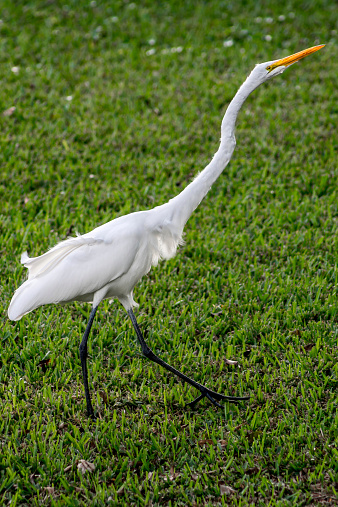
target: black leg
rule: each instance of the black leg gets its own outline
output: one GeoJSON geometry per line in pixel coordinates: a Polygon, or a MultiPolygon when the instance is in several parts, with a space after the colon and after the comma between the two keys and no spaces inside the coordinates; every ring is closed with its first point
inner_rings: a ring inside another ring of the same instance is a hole
{"type": "Polygon", "coordinates": [[[132,322],[143,353],[147,358],[175,374],[183,380],[199,390],[201,393],[195,400],[187,405],[192,407],[205,396],[216,406],[220,407],[222,406],[215,400],[226,400],[235,403],[240,401],[249,399],[249,396],[243,397],[238,397],[226,396],[213,391],[195,381],[178,370],[169,365],[153,353],[146,343],[136,320],[136,317],[131,309],[127,311],[127,312],[132,322]]]}
{"type": "Polygon", "coordinates": [[[87,326],[81,342],[79,348],[80,357],[82,369],[85,394],[87,406],[87,413],[90,418],[95,419],[94,412],[91,401],[88,383],[87,358],[87,343],[89,335],[94,319],[98,306],[92,308],[87,326]]]}

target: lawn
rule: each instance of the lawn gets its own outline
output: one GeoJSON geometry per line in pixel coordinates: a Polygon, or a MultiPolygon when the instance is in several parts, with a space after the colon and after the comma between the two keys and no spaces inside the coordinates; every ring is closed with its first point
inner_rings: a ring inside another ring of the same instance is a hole
{"type": "Polygon", "coordinates": [[[338,6],[333,0],[272,2],[246,1],[78,1],[2,1],[0,13],[0,147],[1,349],[0,354],[1,400],[0,505],[81,505],[162,506],[267,505],[274,506],[331,505],[338,503],[338,348],[338,268],[337,74],[338,6]],[[76,231],[83,233],[118,216],[164,203],[183,189],[209,161],[218,147],[221,120],[228,103],[255,63],[279,58],[322,42],[327,46],[256,90],[247,101],[238,119],[237,146],[232,161],[187,223],[184,239],[176,257],[155,267],[135,288],[136,314],[150,347],[163,359],[201,383],[224,394],[251,395],[251,401],[218,409],[203,400],[194,411],[184,408],[198,393],[143,357],[127,315],[117,301],[100,305],[89,343],[89,375],[97,421],[87,420],[78,348],[90,311],[90,305],[44,306],[15,323],[8,320],[7,309],[14,291],[27,277],[19,257],[24,250],[35,257],[76,231]],[[238,365],[228,365],[224,359],[238,360],[238,365]]]}

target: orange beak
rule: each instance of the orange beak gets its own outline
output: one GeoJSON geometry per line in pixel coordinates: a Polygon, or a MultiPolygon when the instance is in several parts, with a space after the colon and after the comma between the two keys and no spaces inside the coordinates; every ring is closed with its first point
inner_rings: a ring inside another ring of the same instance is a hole
{"type": "Polygon", "coordinates": [[[276,68],[280,66],[284,66],[286,67],[292,64],[313,53],[317,51],[325,46],[325,44],[315,46],[301,51],[292,55],[289,56],[281,59],[268,66],[266,69],[270,72],[276,68]]]}

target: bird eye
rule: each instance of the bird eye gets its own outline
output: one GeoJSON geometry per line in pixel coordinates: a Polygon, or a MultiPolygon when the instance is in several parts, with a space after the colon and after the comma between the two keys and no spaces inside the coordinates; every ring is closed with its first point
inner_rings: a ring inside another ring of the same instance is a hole
{"type": "Polygon", "coordinates": [[[272,65],[270,65],[266,67],[266,70],[270,71],[269,72],[273,69],[272,65]]]}

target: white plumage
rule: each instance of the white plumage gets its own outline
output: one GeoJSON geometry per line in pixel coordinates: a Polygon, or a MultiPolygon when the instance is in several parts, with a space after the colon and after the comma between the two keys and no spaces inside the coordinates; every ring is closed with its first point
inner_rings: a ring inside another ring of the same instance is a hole
{"type": "Polygon", "coordinates": [[[117,297],[127,310],[134,305],[132,292],[137,281],[162,259],[168,259],[174,256],[178,245],[181,241],[182,230],[170,219],[169,204],[151,210],[134,213],[116,219],[95,229],[89,233],[62,241],[42,256],[29,258],[25,252],[20,260],[29,271],[28,280],[15,292],[8,311],[9,319],[18,320],[27,313],[42,305],[52,303],[64,303],[76,300],[90,302],[97,306],[102,299],[117,297]]]}
{"type": "Polygon", "coordinates": [[[144,354],[148,357],[200,390],[201,395],[189,405],[192,406],[204,396],[218,406],[217,400],[237,401],[244,398],[235,398],[216,393],[189,378],[160,359],[147,347],[131,308],[136,305],[133,298],[133,290],[137,282],[161,259],[169,259],[175,255],[178,246],[182,241],[183,229],[188,219],[230,160],[236,144],[234,134],[237,115],[243,103],[252,91],[270,78],[283,72],[285,68],[322,47],[317,46],[285,58],[257,65],[240,88],[229,106],[222,121],[220,147],[207,167],[177,196],[165,204],[150,210],[133,213],[116,219],[97,228],[86,234],[63,241],[41,256],[29,258],[26,252],[22,256],[21,261],[28,270],[28,280],[17,289],[9,306],[8,315],[11,320],[19,320],[24,315],[45,304],[79,301],[92,302],[93,306],[88,325],[80,347],[80,354],[82,366],[88,414],[94,416],[89,393],[86,364],[88,335],[99,303],[106,298],[118,298],[126,310],[131,319],[144,354]]]}

